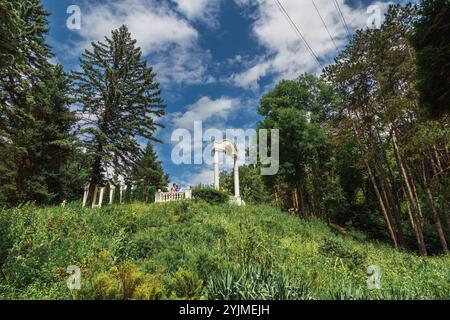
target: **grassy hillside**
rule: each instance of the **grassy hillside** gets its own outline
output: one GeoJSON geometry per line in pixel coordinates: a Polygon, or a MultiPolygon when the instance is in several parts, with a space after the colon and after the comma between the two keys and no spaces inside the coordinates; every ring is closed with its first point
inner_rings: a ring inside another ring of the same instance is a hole
{"type": "Polygon", "coordinates": [[[41,209],[30,206],[0,211],[0,298],[41,299],[202,299],[362,299],[366,298],[409,299],[448,299],[450,295],[450,257],[423,257],[397,252],[385,245],[371,243],[348,236],[338,235],[324,223],[314,220],[305,221],[267,206],[248,206],[240,208],[227,205],[210,205],[200,202],[184,202],[159,205],[136,204],[106,207],[101,210],[81,209],[79,204],[41,209]],[[66,268],[70,265],[80,266],[82,275],[81,290],[70,292],[66,285],[66,268]],[[366,270],[369,265],[379,265],[382,271],[381,289],[369,291],[365,283],[366,270]]]}

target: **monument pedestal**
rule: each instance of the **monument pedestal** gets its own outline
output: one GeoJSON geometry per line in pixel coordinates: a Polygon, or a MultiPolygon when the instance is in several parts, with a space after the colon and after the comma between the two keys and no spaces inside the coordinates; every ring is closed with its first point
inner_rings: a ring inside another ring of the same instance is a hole
{"type": "Polygon", "coordinates": [[[241,197],[230,196],[229,203],[235,205],[240,206],[244,206],[245,204],[244,200],[241,199],[241,197]]]}

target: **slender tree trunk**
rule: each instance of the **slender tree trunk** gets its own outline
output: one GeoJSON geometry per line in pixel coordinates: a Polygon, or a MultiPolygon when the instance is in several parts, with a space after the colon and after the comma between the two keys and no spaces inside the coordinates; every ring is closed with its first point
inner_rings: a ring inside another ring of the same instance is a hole
{"type": "Polygon", "coordinates": [[[427,181],[425,166],[424,162],[422,162],[422,172],[424,184],[424,187],[426,191],[431,212],[435,223],[435,227],[444,253],[448,254],[449,253],[447,243],[443,231],[439,215],[434,204],[434,200],[433,197],[432,192],[428,184],[428,179],[427,181]]]}
{"type": "Polygon", "coordinates": [[[386,209],[386,208],[379,190],[375,179],[371,169],[367,161],[368,160],[364,160],[370,179],[374,188],[375,193],[379,202],[383,215],[387,225],[388,231],[389,233],[395,249],[398,249],[398,244],[397,240],[396,235],[392,226],[390,215],[386,209]]]}
{"type": "MultiPolygon", "coordinates": [[[[396,223],[399,242],[402,247],[406,247],[405,236],[404,236],[402,216],[401,215],[402,210],[401,209],[400,199],[398,195],[394,190],[399,190],[393,173],[389,163],[388,159],[384,150],[379,150],[383,157],[380,164],[381,168],[383,168],[383,161],[387,169],[387,176],[383,171],[383,178],[386,182],[388,189],[388,193],[387,193],[391,206],[396,223]]],[[[380,132],[376,131],[378,139],[381,140],[380,132]]]]}
{"type": "Polygon", "coordinates": [[[295,211],[298,211],[299,206],[297,194],[298,192],[297,187],[292,193],[291,195],[292,199],[292,206],[295,211]]]}
{"type": "MultiPolygon", "coordinates": [[[[377,198],[379,202],[380,208],[384,217],[391,240],[395,249],[398,249],[398,244],[397,240],[396,235],[392,226],[392,223],[381,195],[374,176],[371,169],[367,159],[364,156],[364,163],[366,167],[367,171],[373,187],[377,198]]],[[[358,143],[360,147],[362,146],[360,138],[359,132],[355,123],[353,123],[353,127],[358,143]]]]}
{"type": "Polygon", "coordinates": [[[299,183],[297,187],[298,194],[298,198],[300,201],[300,203],[301,211],[304,217],[308,217],[308,210],[307,210],[305,201],[304,196],[304,189],[302,185],[302,183],[299,183]]]}
{"type": "MultiPolygon", "coordinates": [[[[443,174],[443,168],[440,163],[436,164],[435,162],[438,161],[432,156],[430,159],[432,165],[431,166],[433,173],[433,179],[437,179],[440,187],[441,193],[441,205],[443,209],[444,213],[445,222],[447,230],[446,231],[450,238],[450,217],[449,213],[450,213],[449,201],[450,199],[448,187],[446,182],[446,176],[443,177],[444,182],[441,182],[440,174],[443,174]]],[[[435,157],[438,157],[437,153],[434,153],[435,157]]]]}
{"type": "Polygon", "coordinates": [[[400,152],[398,145],[395,128],[390,122],[389,127],[391,134],[392,141],[394,149],[394,153],[396,157],[397,163],[402,174],[404,183],[406,187],[407,194],[407,198],[410,203],[410,208],[417,219],[415,219],[416,228],[418,232],[419,242],[419,251],[421,255],[427,255],[426,248],[424,241],[422,229],[423,225],[423,217],[420,204],[418,201],[417,193],[415,191],[415,187],[411,186],[410,179],[407,169],[403,162],[403,158],[400,152]]]}
{"type": "Polygon", "coordinates": [[[405,240],[403,231],[401,218],[399,213],[397,210],[398,208],[392,197],[392,193],[383,168],[381,164],[375,159],[376,165],[375,165],[377,173],[380,179],[380,186],[385,203],[387,204],[389,217],[392,222],[392,217],[394,218],[396,227],[396,233],[399,243],[401,247],[405,247],[405,240]]]}
{"type": "MultiPolygon", "coordinates": [[[[423,233],[420,224],[416,221],[416,217],[415,216],[412,212],[410,202],[406,200],[407,209],[411,224],[416,236],[416,239],[419,250],[421,253],[424,249],[426,252],[426,250],[423,237],[423,233]]],[[[404,191],[405,195],[406,198],[407,196],[406,191],[404,191]]]]}

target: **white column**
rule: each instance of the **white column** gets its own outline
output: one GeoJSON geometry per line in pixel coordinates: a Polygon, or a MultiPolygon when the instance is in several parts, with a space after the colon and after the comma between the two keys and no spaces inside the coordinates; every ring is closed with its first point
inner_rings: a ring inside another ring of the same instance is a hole
{"type": "Polygon", "coordinates": [[[191,187],[188,187],[186,191],[185,189],[185,199],[192,199],[192,191],[191,187]]]}
{"type": "Polygon", "coordinates": [[[220,189],[219,178],[219,155],[216,149],[214,149],[214,187],[217,191],[218,190],[220,189]]]}
{"type": "Polygon", "coordinates": [[[101,187],[100,190],[99,201],[97,206],[98,208],[102,208],[103,201],[104,195],[105,187],[101,187]]]}
{"type": "Polygon", "coordinates": [[[121,183],[120,186],[120,203],[122,204],[124,201],[125,192],[127,188],[127,186],[125,184],[121,183]]]}
{"type": "Polygon", "coordinates": [[[100,191],[98,186],[95,186],[95,189],[93,198],[91,207],[94,208],[96,207],[96,204],[98,200],[97,199],[99,195],[99,191],[100,191]]]}
{"type": "Polygon", "coordinates": [[[235,197],[237,201],[240,197],[240,193],[239,178],[239,168],[237,158],[236,156],[234,159],[234,183],[235,197]]]}
{"type": "Polygon", "coordinates": [[[110,184],[109,202],[110,205],[113,204],[115,191],[116,187],[114,185],[110,184]]]}
{"type": "Polygon", "coordinates": [[[88,183],[86,186],[85,184],[84,190],[83,203],[83,207],[85,207],[87,202],[88,195],[90,186],[88,183]]]}

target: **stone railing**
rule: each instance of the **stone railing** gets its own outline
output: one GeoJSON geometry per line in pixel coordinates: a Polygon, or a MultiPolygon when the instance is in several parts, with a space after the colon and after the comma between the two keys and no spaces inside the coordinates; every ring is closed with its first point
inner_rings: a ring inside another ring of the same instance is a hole
{"type": "Polygon", "coordinates": [[[168,202],[175,201],[179,201],[188,199],[192,199],[192,189],[188,188],[187,190],[179,192],[161,192],[161,190],[157,190],[159,191],[155,193],[155,202],[158,203],[168,202]]]}

